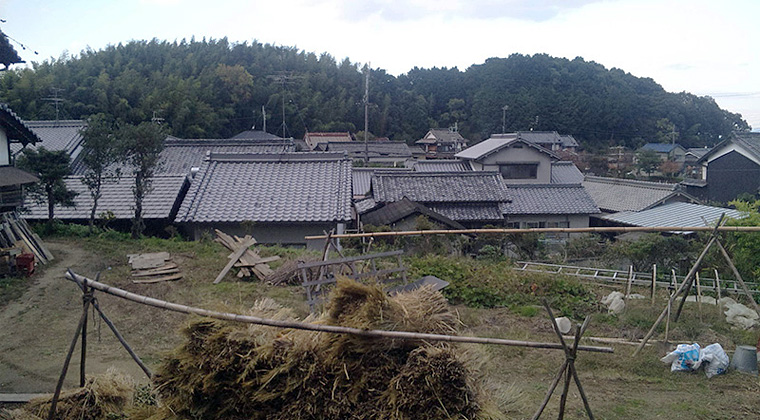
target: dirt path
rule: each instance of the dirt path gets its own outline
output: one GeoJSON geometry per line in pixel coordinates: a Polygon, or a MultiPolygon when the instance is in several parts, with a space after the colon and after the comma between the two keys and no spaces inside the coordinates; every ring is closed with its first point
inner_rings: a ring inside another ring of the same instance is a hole
{"type": "MultiPolygon", "coordinates": [[[[64,278],[65,270],[70,267],[78,272],[89,273],[108,269],[100,258],[71,241],[59,242],[50,241],[46,243],[57,259],[29,279],[32,283],[23,296],[0,310],[0,392],[52,392],[58,379],[66,354],[81,314],[81,293],[75,285],[64,278]]],[[[141,372],[129,358],[105,325],[100,326],[101,333],[98,341],[98,323],[90,322],[88,345],[87,374],[103,372],[110,366],[114,366],[140,380],[142,376],[141,372]]],[[[68,372],[66,385],[77,386],[79,373],[79,345],[68,372]]]]}

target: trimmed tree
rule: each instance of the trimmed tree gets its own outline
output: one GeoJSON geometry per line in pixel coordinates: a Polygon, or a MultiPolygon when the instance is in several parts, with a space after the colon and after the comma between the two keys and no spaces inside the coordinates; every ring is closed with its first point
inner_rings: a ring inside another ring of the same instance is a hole
{"type": "Polygon", "coordinates": [[[82,162],[85,167],[85,171],[82,182],[89,190],[93,203],[90,213],[89,228],[93,230],[99,200],[102,195],[102,188],[103,182],[109,179],[118,179],[120,175],[120,168],[116,165],[119,160],[119,152],[113,125],[102,113],[89,118],[87,126],[81,132],[83,137],[82,162]]]}
{"type": "Polygon", "coordinates": [[[134,177],[134,184],[132,188],[135,204],[134,214],[131,232],[132,238],[137,239],[142,235],[145,227],[142,215],[144,198],[151,191],[151,178],[159,167],[159,155],[163,149],[167,134],[163,127],[154,123],[144,122],[136,126],[132,125],[126,125],[120,128],[118,134],[119,146],[118,150],[122,161],[126,164],[134,177]]]}
{"type": "Polygon", "coordinates": [[[51,151],[41,146],[38,150],[26,149],[17,161],[17,166],[37,175],[40,180],[37,184],[28,189],[29,193],[37,198],[38,202],[46,201],[48,208],[48,223],[52,223],[54,216],[54,208],[56,204],[68,207],[74,206],[74,199],[77,193],[68,189],[64,181],[65,177],[71,174],[70,157],[66,151],[51,151]]]}

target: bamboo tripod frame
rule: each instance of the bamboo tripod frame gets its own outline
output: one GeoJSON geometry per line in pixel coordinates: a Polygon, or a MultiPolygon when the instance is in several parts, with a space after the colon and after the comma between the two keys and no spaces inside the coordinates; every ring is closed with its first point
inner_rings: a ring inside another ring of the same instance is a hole
{"type": "Polygon", "coordinates": [[[582,336],[587,328],[591,317],[587,316],[582,324],[576,324],[576,329],[574,341],[570,347],[566,342],[556,322],[553,312],[544,298],[543,303],[551,321],[554,331],[557,335],[564,350],[566,358],[550,386],[544,399],[531,420],[538,420],[543,412],[561,379],[564,377],[564,385],[560,399],[558,419],[562,420],[564,417],[566,402],[569,391],[571,377],[574,380],[582,400],[589,419],[594,419],[587,397],[584,391],[575,367],[574,363],[577,356],[578,345],[582,336]]]}

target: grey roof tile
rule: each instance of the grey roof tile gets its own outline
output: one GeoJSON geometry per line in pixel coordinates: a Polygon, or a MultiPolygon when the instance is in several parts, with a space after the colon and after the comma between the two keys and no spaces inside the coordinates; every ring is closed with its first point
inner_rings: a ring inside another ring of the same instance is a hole
{"type": "Polygon", "coordinates": [[[405,168],[377,168],[370,167],[366,168],[352,168],[352,186],[354,197],[365,196],[370,193],[371,187],[371,181],[375,172],[409,172],[412,170],[405,168]]]}
{"type": "Polygon", "coordinates": [[[509,185],[508,190],[512,201],[506,207],[506,214],[518,215],[533,214],[596,214],[600,212],[592,198],[580,184],[572,185],[563,184],[527,185],[509,185]]]}
{"type": "Polygon", "coordinates": [[[599,208],[605,211],[617,212],[622,211],[640,211],[674,194],[678,184],[666,183],[661,183],[591,176],[586,176],[582,184],[599,208]]]}
{"type": "Polygon", "coordinates": [[[386,204],[379,208],[371,211],[362,216],[362,223],[378,226],[389,225],[416,214],[425,216],[433,220],[455,229],[464,229],[464,226],[453,220],[441,214],[431,210],[419,203],[406,199],[386,204]]]}
{"type": "Polygon", "coordinates": [[[247,130],[242,132],[241,132],[230,138],[231,139],[241,139],[261,141],[279,140],[283,140],[283,138],[266,132],[261,130],[247,130]]]}
{"type": "Polygon", "coordinates": [[[430,210],[443,215],[453,220],[460,222],[496,222],[504,220],[503,213],[498,203],[434,203],[426,205],[430,210]]]}
{"type": "Polygon", "coordinates": [[[343,222],[351,220],[351,161],[341,154],[321,153],[286,153],[282,154],[244,154],[212,155],[203,165],[193,181],[177,216],[176,222],[297,222],[338,221],[343,222]]]}
{"type": "MultiPolygon", "coordinates": [[[[79,153],[83,139],[80,132],[86,125],[85,120],[60,120],[58,121],[25,121],[24,124],[28,127],[38,136],[41,141],[35,147],[44,147],[48,150],[57,151],[65,150],[73,160],[79,153]]],[[[12,145],[12,151],[15,155],[22,149],[21,145],[12,145]]]]}
{"type": "Polygon", "coordinates": [[[357,141],[355,142],[330,142],[326,143],[325,150],[331,152],[345,152],[352,158],[364,158],[367,150],[370,158],[388,157],[405,159],[406,158],[411,158],[412,154],[408,145],[404,142],[378,141],[366,142],[366,149],[364,142],[357,141]]]}
{"type": "Polygon", "coordinates": [[[42,141],[26,122],[22,121],[12,109],[7,104],[0,102],[0,122],[6,130],[6,135],[11,142],[12,147],[20,148],[23,145],[36,143],[42,141]],[[16,145],[15,142],[20,142],[20,145],[16,145]]]}
{"type": "MultiPolygon", "coordinates": [[[[152,189],[146,196],[143,203],[143,218],[148,219],[168,219],[179,205],[177,201],[186,181],[186,176],[157,176],[152,179],[152,189]]],[[[116,219],[131,219],[134,215],[134,202],[132,190],[134,178],[130,177],[123,177],[116,181],[112,180],[105,182],[102,188],[102,196],[98,204],[97,214],[109,211],[113,213],[116,219]]],[[[75,199],[75,207],[55,206],[55,217],[64,220],[88,220],[92,204],[92,200],[88,189],[82,182],[82,176],[70,176],[65,179],[66,187],[78,193],[75,199]]],[[[37,203],[27,199],[26,204],[29,211],[24,217],[30,219],[47,219],[47,202],[37,203]]]]}
{"type": "Polygon", "coordinates": [[[565,161],[560,161],[556,162],[552,162],[551,171],[551,184],[579,184],[583,182],[584,176],[574,164],[573,162],[565,161]]]}
{"type": "Polygon", "coordinates": [[[465,143],[468,141],[462,137],[459,132],[448,129],[430,129],[425,138],[431,133],[434,139],[430,139],[424,138],[416,141],[415,144],[424,144],[447,143],[465,143]]]}
{"type": "Polygon", "coordinates": [[[508,201],[508,195],[498,173],[494,172],[423,173],[383,173],[377,172],[372,181],[373,197],[379,202],[391,202],[400,200],[405,197],[411,200],[424,203],[439,202],[495,202],[508,201]]]}

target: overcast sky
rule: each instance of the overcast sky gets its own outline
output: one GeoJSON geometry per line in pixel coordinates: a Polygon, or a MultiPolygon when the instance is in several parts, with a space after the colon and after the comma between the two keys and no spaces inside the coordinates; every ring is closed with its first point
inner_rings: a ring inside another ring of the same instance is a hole
{"type": "Polygon", "coordinates": [[[742,114],[753,128],[760,129],[760,55],[757,51],[760,38],[760,1],[756,0],[307,0],[99,0],[0,0],[0,27],[6,34],[27,46],[26,51],[13,44],[26,61],[40,61],[67,53],[74,55],[86,48],[99,49],[109,44],[146,39],[172,40],[227,37],[231,42],[256,41],[300,48],[318,54],[325,52],[339,60],[346,58],[398,75],[417,67],[458,67],[461,71],[490,57],[506,57],[513,53],[544,53],[570,59],[579,56],[609,68],[616,67],[640,77],[651,77],[668,91],[710,95],[725,109],[742,114]]]}

